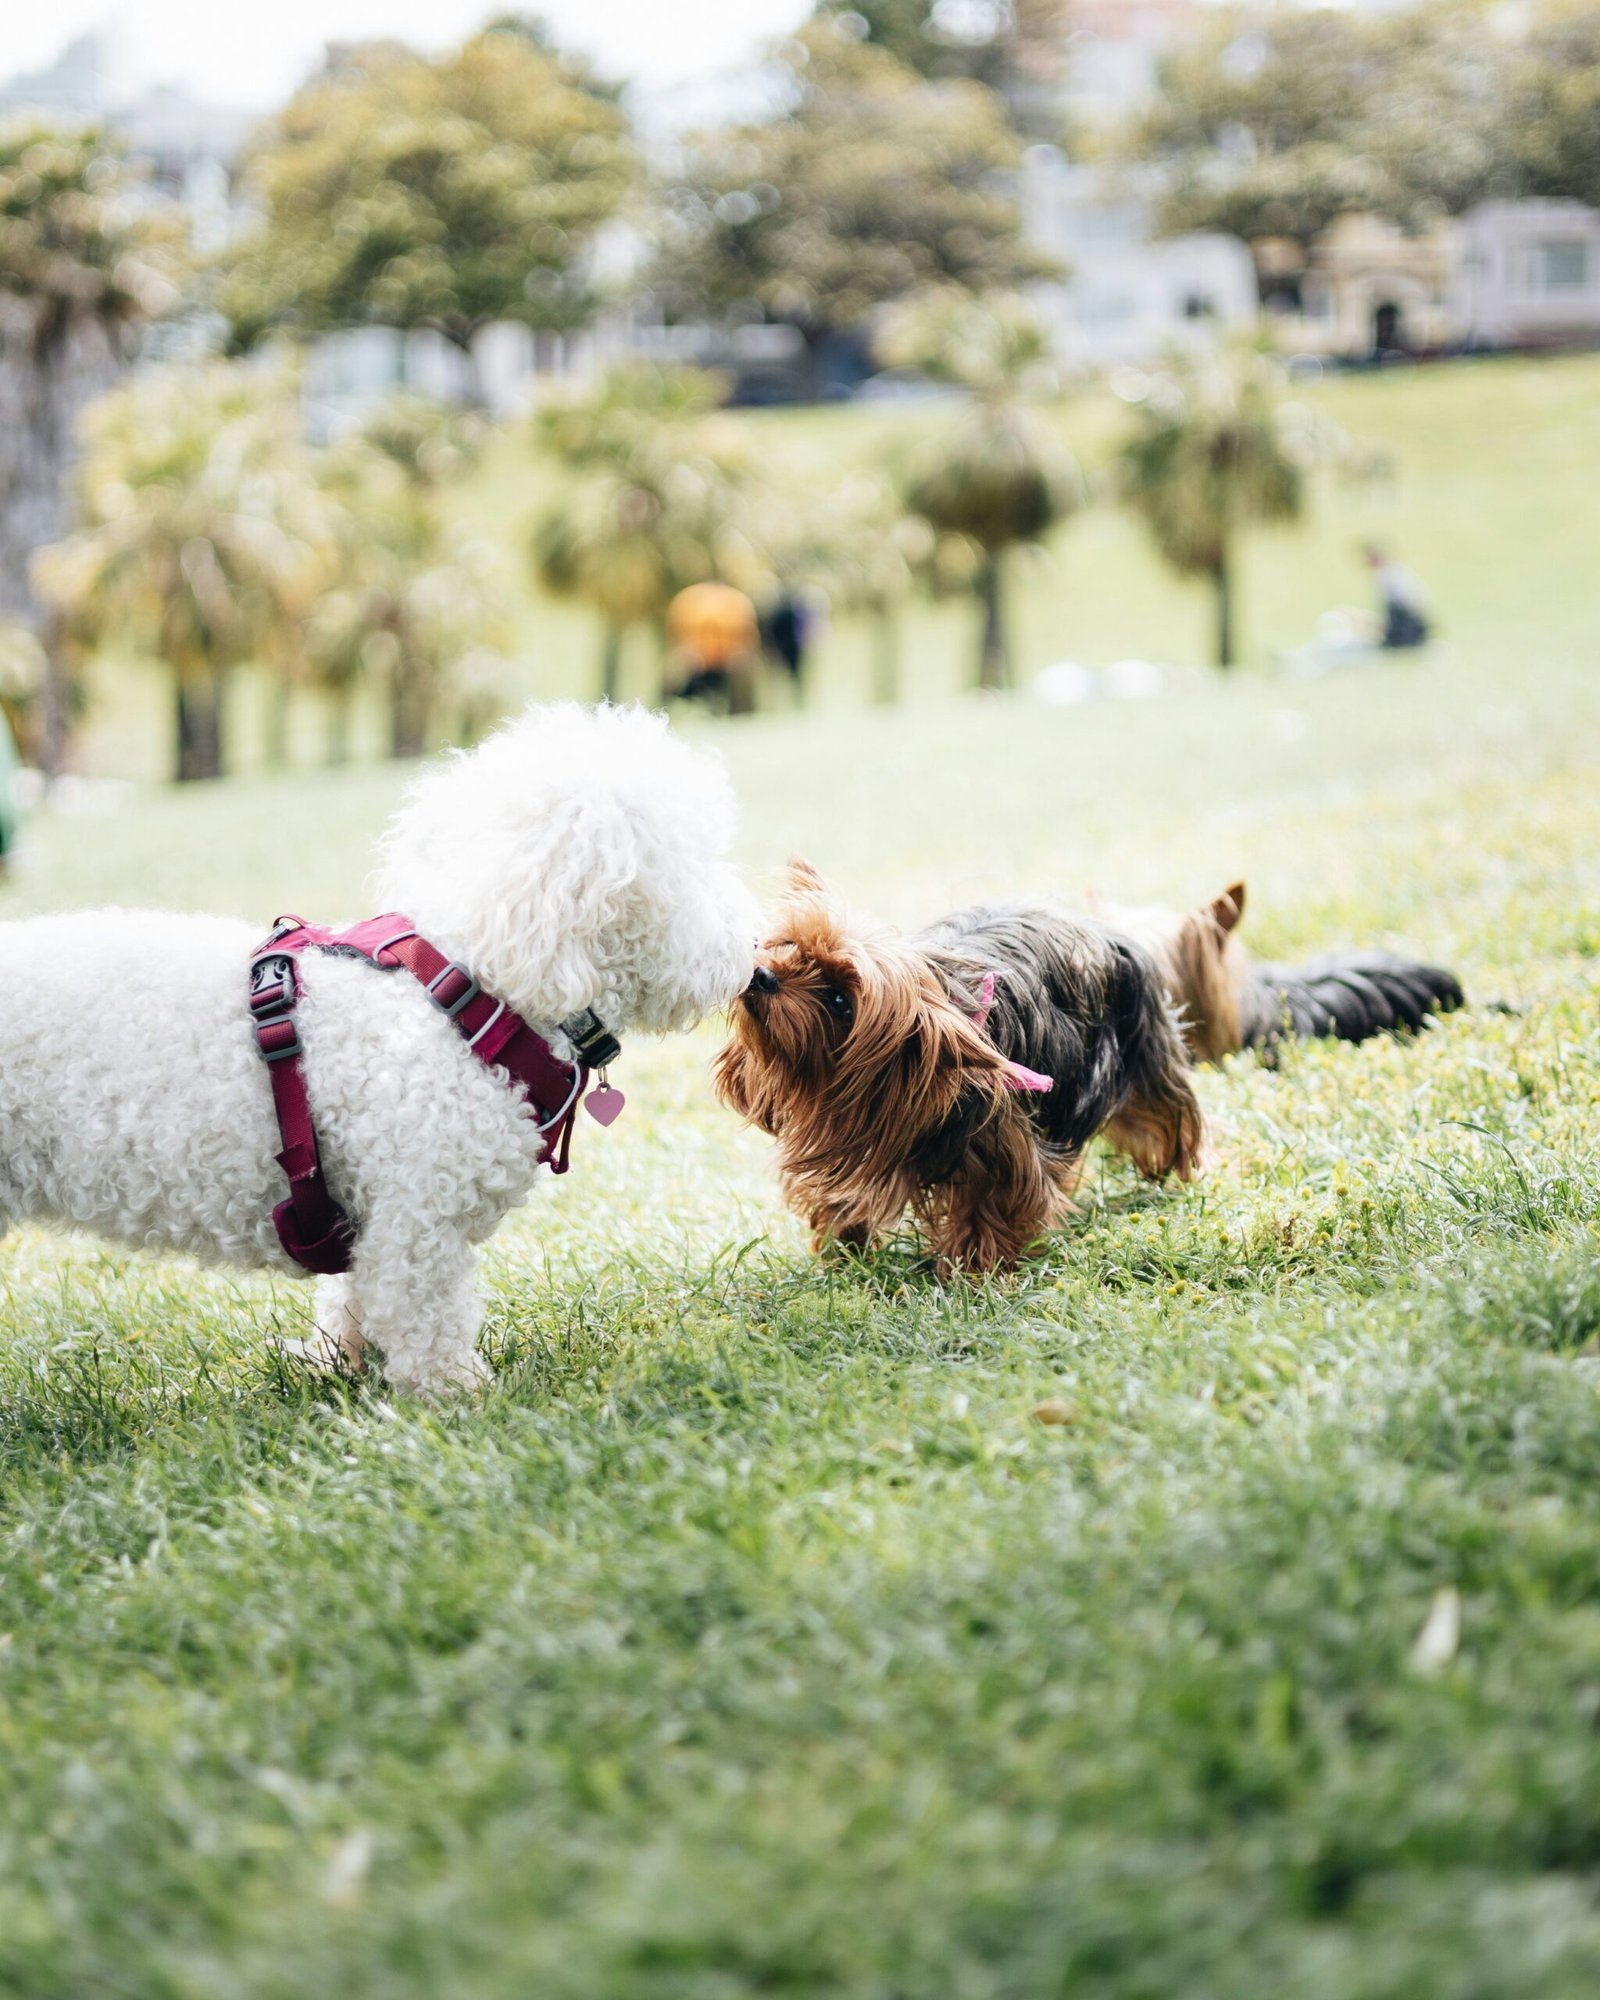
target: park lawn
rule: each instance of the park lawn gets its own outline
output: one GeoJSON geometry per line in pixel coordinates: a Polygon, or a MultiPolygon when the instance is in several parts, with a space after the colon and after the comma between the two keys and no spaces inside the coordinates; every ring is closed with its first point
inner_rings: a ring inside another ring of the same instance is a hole
{"type": "MultiPolygon", "coordinates": [[[[1307,641],[1324,611],[1371,602],[1359,545],[1378,537],[1418,571],[1434,597],[1447,641],[1458,654],[1516,683],[1534,660],[1593,659],[1600,648],[1600,598],[1593,589],[1594,468],[1600,461],[1600,356],[1471,362],[1331,378],[1302,392],[1386,471],[1361,482],[1319,474],[1304,522],[1244,538],[1238,588],[1242,657],[1247,668],[1267,668],[1278,651],[1307,641]]],[[[1213,613],[1208,590],[1163,569],[1139,523],[1112,502],[1108,465],[1128,412],[1105,388],[1083,388],[1047,413],[1088,474],[1093,501],[1042,549],[1011,559],[1016,651],[1022,679],[1063,658],[1099,666],[1134,657],[1195,669],[1211,660],[1213,613]]],[[[497,549],[514,606],[507,697],[592,696],[598,679],[599,632],[582,608],[548,602],[534,591],[526,556],[532,522],[560,489],[515,430],[499,438],[461,502],[462,524],[497,549]]],[[[922,434],[955,420],[949,404],[743,413],[765,464],[795,464],[807,481],[822,481],[854,463],[893,469],[922,434]]],[[[171,760],[167,679],[155,668],[105,661],[97,672],[85,747],[90,770],[144,780],[166,774],[171,760]]],[[[903,689],[911,701],[956,693],[973,680],[977,620],[968,601],[910,604],[898,620],[903,689]]],[[[844,616],[816,651],[809,700],[826,713],[859,713],[868,702],[879,635],[861,619],[844,616]]],[[[236,769],[262,767],[264,682],[238,675],[230,732],[236,769]]],[[[661,672],[655,639],[636,630],[624,650],[624,691],[654,700],[661,672]]],[[[292,747],[300,762],[320,760],[327,726],[313,695],[297,697],[292,747]]],[[[358,713],[357,750],[378,755],[383,721],[371,702],[358,713]]]]}
{"type": "MultiPolygon", "coordinates": [[[[713,727],[746,805],[743,857],[769,883],[786,851],[808,852],[868,907],[909,922],[971,895],[1058,889],[1189,900],[1248,875],[1256,946],[1289,954],[1343,939],[1415,947],[1461,968],[1474,1005],[1409,1045],[1319,1046],[1203,1076],[1215,1164],[1190,1188],[1148,1189],[1104,1162],[1079,1217],[1015,1280],[942,1288],[901,1241],[864,1262],[815,1263],[775,1201],[768,1146],[709,1102],[711,1032],[625,1053],[629,1113],[501,1232],[485,1260],[496,1385],[477,1405],[434,1410],[304,1379],[274,1357],[272,1334],[304,1329],[305,1290],[22,1230],[0,1254],[0,1992],[41,2000],[301,2000],[313,1992],[417,2000],[730,2000],[750,1993],[1241,2000],[1594,1995],[1600,1975],[1600,679],[1566,623],[1530,606],[1523,654],[1456,638],[1455,657],[1296,686],[1258,677],[1182,687],[1170,701],[1059,712],[978,699],[713,727]],[[1416,1662],[1418,1633],[1457,1593],[1459,1648],[1416,1662]]],[[[375,770],[141,795],[118,817],[41,822],[0,910],[136,899],[312,918],[360,911],[366,844],[402,780],[375,770]]],[[[1546,573],[1552,551],[1524,543],[1512,573],[1546,573]]]]}

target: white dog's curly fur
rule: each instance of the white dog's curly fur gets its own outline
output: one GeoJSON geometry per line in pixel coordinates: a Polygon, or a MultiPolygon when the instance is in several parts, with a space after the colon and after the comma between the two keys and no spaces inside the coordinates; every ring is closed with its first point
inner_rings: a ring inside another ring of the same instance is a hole
{"type": "MultiPolygon", "coordinates": [[[[733,997],[751,977],[758,910],[724,857],[734,828],[734,799],[719,762],[673,738],[662,719],[638,709],[536,708],[477,748],[425,771],[384,838],[375,909],[397,909],[571,1059],[557,1024],[588,1007],[616,1034],[684,1028],[733,997]]],[[[0,924],[0,1229],[26,1216],[79,1225],[140,1245],[300,1275],[279,1245],[270,1213],[285,1192],[270,1084],[246,1006],[249,960],[264,927],[231,920],[110,910],[0,924]]],[[[480,1380],[472,1252],[531,1188],[542,1141],[524,1098],[480,1063],[411,977],[312,952],[303,955],[299,1017],[308,1087],[328,1183],[359,1232],[349,1274],[318,1282],[317,1331],[352,1359],[371,1346],[396,1386],[431,1392],[480,1380]]]]}

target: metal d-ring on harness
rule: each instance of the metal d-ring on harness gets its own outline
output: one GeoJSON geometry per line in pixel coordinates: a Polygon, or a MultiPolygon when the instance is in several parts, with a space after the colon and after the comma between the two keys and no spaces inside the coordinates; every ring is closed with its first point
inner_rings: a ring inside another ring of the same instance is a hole
{"type": "Polygon", "coordinates": [[[479,1061],[500,1072],[527,1097],[545,1141],[542,1157],[556,1174],[566,1173],[578,1098],[592,1069],[600,1074],[600,1087],[587,1103],[600,1123],[609,1123],[623,1103],[606,1079],[606,1069],[621,1046],[589,1009],[560,1023],[578,1054],[576,1063],[558,1059],[545,1040],[503,1001],[484,990],[468,968],[437,950],[402,916],[389,912],[339,933],[307,924],[295,916],[281,917],[251,960],[248,1002],[258,1051],[267,1065],[283,1147],[277,1158],[289,1181],[289,1195],[272,1210],[277,1233],[287,1253],[308,1270],[327,1275],[348,1270],[356,1230],[330,1191],[322,1169],[302,1060],[304,1051],[294,1012],[301,993],[298,958],[306,949],[361,958],[383,971],[405,970],[418,981],[479,1061]]]}

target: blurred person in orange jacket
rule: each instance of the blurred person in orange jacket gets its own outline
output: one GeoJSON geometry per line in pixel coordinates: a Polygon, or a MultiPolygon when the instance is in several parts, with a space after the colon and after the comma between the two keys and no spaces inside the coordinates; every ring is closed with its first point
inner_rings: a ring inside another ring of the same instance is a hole
{"type": "Polygon", "coordinates": [[[719,582],[710,581],[688,586],[673,599],[667,611],[668,634],[680,665],[680,678],[674,691],[678,697],[726,704],[728,714],[748,713],[754,707],[754,673],[760,643],[758,619],[753,602],[740,590],[719,582]]]}

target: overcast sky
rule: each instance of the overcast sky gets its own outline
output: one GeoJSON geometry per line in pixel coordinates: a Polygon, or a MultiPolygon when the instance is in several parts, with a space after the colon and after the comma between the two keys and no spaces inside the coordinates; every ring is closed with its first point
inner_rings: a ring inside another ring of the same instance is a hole
{"type": "MultiPolygon", "coordinates": [[[[0,0],[0,76],[38,68],[52,59],[68,39],[89,29],[106,28],[113,38],[117,95],[153,82],[180,83],[214,104],[251,109],[269,109],[286,97],[316,59],[326,40],[395,36],[427,48],[456,42],[490,14],[510,8],[493,0],[53,0],[35,7],[26,0],[0,0]]],[[[563,42],[593,54],[614,77],[638,79],[654,90],[741,63],[767,38],[792,28],[809,10],[808,0],[546,0],[537,8],[563,42]]]]}

